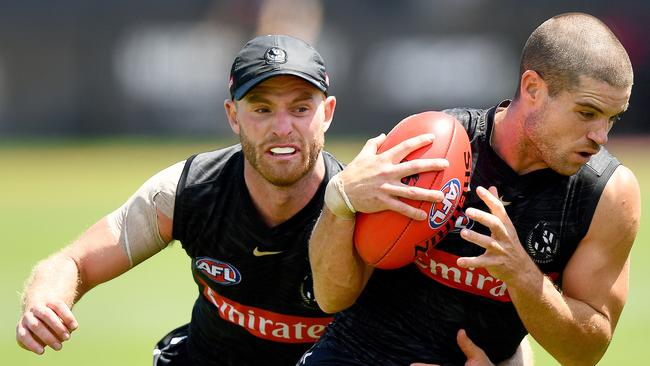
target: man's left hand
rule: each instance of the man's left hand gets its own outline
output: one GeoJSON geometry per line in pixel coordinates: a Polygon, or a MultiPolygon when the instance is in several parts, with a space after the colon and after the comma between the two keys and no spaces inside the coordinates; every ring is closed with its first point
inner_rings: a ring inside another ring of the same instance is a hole
{"type": "MultiPolygon", "coordinates": [[[[466,334],[465,330],[462,329],[457,332],[457,342],[460,348],[463,352],[467,358],[465,366],[495,366],[489,359],[483,350],[471,341],[471,340],[466,334]]],[[[415,363],[410,366],[440,366],[433,364],[415,363]]]]}

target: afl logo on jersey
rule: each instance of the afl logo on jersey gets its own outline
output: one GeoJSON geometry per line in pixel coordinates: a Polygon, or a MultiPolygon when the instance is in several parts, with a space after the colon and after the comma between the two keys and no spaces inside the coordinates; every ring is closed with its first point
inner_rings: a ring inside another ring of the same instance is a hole
{"type": "Polygon", "coordinates": [[[194,265],[197,271],[202,273],[212,281],[224,285],[233,285],[239,283],[241,280],[241,275],[237,269],[233,266],[231,264],[207,257],[196,258],[194,265]]]}
{"type": "Polygon", "coordinates": [[[458,204],[461,194],[460,180],[453,178],[446,183],[441,189],[445,196],[443,200],[431,206],[431,209],[429,215],[429,226],[433,229],[437,229],[446,223],[452,215],[458,204]]]}
{"type": "Polygon", "coordinates": [[[554,258],[559,246],[559,239],[557,233],[551,229],[549,223],[544,221],[539,221],[528,235],[525,246],[527,251],[535,263],[544,264],[551,262],[554,258]]]}

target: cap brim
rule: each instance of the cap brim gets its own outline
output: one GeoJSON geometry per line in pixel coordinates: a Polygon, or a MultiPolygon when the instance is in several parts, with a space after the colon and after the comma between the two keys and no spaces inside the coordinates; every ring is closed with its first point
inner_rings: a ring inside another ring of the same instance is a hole
{"type": "Polygon", "coordinates": [[[310,76],[305,74],[298,71],[288,70],[275,70],[263,74],[255,78],[250,80],[237,88],[234,93],[233,98],[236,100],[240,100],[254,87],[258,84],[272,77],[282,75],[290,75],[295,76],[307,81],[313,85],[318,89],[325,93],[327,89],[319,82],[310,76]]]}

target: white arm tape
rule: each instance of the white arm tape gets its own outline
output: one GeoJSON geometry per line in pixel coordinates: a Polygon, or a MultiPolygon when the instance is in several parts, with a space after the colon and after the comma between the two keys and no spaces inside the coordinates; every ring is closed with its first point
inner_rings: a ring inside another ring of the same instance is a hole
{"type": "Polygon", "coordinates": [[[161,171],[148,180],[119,208],[107,216],[109,226],[112,233],[118,239],[120,244],[124,249],[129,259],[131,267],[136,265],[165,248],[168,244],[161,238],[158,225],[157,211],[173,220],[176,188],[185,163],[184,160],[161,171]]]}
{"type": "Polygon", "coordinates": [[[354,219],[356,211],[352,205],[344,190],[343,184],[338,173],[335,176],[331,178],[326,187],[325,196],[325,206],[336,216],[342,219],[349,220],[354,219]]]}

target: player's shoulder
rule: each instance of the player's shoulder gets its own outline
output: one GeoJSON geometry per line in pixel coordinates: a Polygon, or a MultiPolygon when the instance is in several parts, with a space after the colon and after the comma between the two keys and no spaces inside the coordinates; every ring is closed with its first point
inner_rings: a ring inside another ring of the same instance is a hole
{"type": "Polygon", "coordinates": [[[607,183],[603,195],[605,198],[617,203],[625,204],[628,201],[640,201],[640,187],[637,179],[632,170],[621,164],[617,164],[607,183]]]}
{"type": "Polygon", "coordinates": [[[487,120],[490,113],[491,109],[487,109],[464,107],[455,107],[453,108],[443,110],[443,112],[452,116],[457,119],[467,132],[471,141],[478,135],[485,135],[486,133],[488,122],[487,120]]]}
{"type": "Polygon", "coordinates": [[[601,246],[610,248],[614,253],[622,251],[627,254],[634,241],[640,225],[641,205],[641,200],[639,184],[634,174],[629,168],[619,164],[609,178],[599,198],[587,236],[591,241],[596,242],[601,246]]]}
{"type": "Polygon", "coordinates": [[[452,116],[456,118],[460,123],[466,124],[480,120],[484,116],[487,111],[486,109],[473,108],[467,107],[454,107],[447,109],[443,110],[443,112],[452,116]]]}
{"type": "Polygon", "coordinates": [[[181,178],[184,184],[199,184],[208,182],[215,179],[230,165],[242,160],[242,153],[241,144],[231,146],[213,151],[199,153],[189,157],[186,161],[181,178]]]}
{"type": "Polygon", "coordinates": [[[621,164],[619,160],[612,154],[608,150],[603,147],[597,154],[593,155],[584,167],[579,172],[579,174],[586,175],[594,175],[600,177],[607,174],[611,175],[617,167],[621,164]]]}

